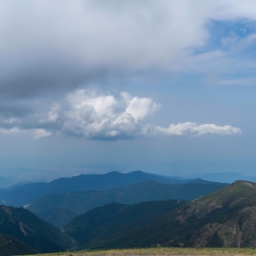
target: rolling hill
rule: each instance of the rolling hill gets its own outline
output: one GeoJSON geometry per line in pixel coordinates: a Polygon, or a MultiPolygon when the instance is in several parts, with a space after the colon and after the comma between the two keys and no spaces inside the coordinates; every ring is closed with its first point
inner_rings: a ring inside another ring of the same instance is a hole
{"type": "Polygon", "coordinates": [[[93,208],[113,202],[117,202],[125,204],[132,204],[140,202],[149,201],[180,199],[188,201],[210,193],[227,185],[227,184],[216,183],[212,182],[202,183],[172,184],[163,184],[153,181],[146,181],[124,188],[119,188],[103,191],[94,191],[70,192],[58,194],[52,194],[37,200],[26,208],[48,222],[57,227],[63,227],[73,218],[77,215],[85,213],[93,208]]]}
{"type": "MultiPolygon", "coordinates": [[[[134,206],[119,206],[114,211],[110,205],[94,209],[85,214],[78,216],[65,227],[65,231],[77,240],[80,248],[123,248],[157,246],[155,245],[168,246],[205,247],[256,247],[256,184],[251,182],[243,181],[238,181],[232,184],[210,194],[184,204],[172,210],[160,212],[158,216],[151,214],[151,209],[154,209],[153,205],[149,206],[147,216],[147,222],[141,223],[137,220],[136,225],[132,225],[133,219],[128,216],[136,215],[136,219],[143,219],[143,214],[136,210],[135,207],[143,207],[141,203],[134,206]],[[112,212],[105,215],[101,213],[112,212]]],[[[143,203],[145,208],[149,203],[143,203]]]]}

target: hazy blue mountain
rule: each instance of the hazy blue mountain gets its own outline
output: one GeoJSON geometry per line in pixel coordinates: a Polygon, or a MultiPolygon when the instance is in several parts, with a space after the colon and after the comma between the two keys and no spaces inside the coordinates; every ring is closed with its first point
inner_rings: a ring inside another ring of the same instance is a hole
{"type": "Polygon", "coordinates": [[[219,189],[227,185],[225,184],[210,182],[205,183],[198,180],[199,183],[175,184],[164,184],[153,181],[146,181],[132,185],[128,187],[111,189],[112,190],[98,191],[68,192],[59,194],[52,194],[35,201],[26,208],[36,214],[41,218],[54,225],[57,227],[62,227],[68,223],[74,216],[84,213],[96,207],[104,205],[113,202],[117,202],[127,204],[132,204],[146,201],[169,200],[173,199],[190,200],[197,198],[219,189]]]}
{"type": "Polygon", "coordinates": [[[248,181],[238,181],[232,184],[210,194],[181,205],[176,208],[161,212],[157,217],[149,211],[155,207],[149,203],[139,204],[131,206],[117,205],[108,205],[94,209],[85,214],[78,216],[65,227],[66,232],[73,236],[77,241],[80,248],[119,248],[140,247],[157,246],[155,245],[168,246],[201,247],[245,247],[256,248],[256,184],[248,181]],[[147,215],[146,220],[140,223],[140,220],[144,220],[145,213],[147,215]],[[135,225],[133,225],[133,216],[135,216],[135,225]],[[137,209],[148,209],[143,211],[137,209]]]}
{"type": "Polygon", "coordinates": [[[0,177],[0,188],[8,188],[8,187],[13,185],[18,182],[16,181],[18,180],[8,178],[1,176],[0,177]]]}
{"type": "Polygon", "coordinates": [[[229,172],[225,173],[216,173],[196,174],[190,177],[195,178],[200,178],[206,180],[215,182],[232,183],[236,181],[237,180],[245,180],[249,181],[256,182],[256,177],[254,176],[243,175],[243,174],[232,172],[229,172]]]}
{"type": "Polygon", "coordinates": [[[75,191],[98,190],[105,190],[118,187],[122,187],[131,185],[140,182],[148,180],[153,180],[161,183],[172,184],[192,182],[192,180],[186,181],[174,179],[167,177],[143,172],[139,171],[136,171],[124,174],[117,172],[112,172],[105,174],[100,175],[92,174],[84,174],[76,176],[69,178],[60,178],[47,183],[43,182],[39,182],[26,184],[11,188],[6,190],[0,194],[0,202],[6,205],[19,206],[23,206],[29,204],[35,200],[50,194],[68,192],[75,191]]]}
{"type": "Polygon", "coordinates": [[[43,253],[44,252],[55,252],[62,251],[73,246],[73,240],[68,237],[65,233],[59,230],[48,223],[44,221],[29,211],[22,208],[8,207],[9,206],[0,205],[0,233],[8,235],[13,237],[24,243],[35,250],[37,252],[43,253]]]}
{"type": "Polygon", "coordinates": [[[6,188],[0,188],[0,195],[8,189],[6,188]]]}

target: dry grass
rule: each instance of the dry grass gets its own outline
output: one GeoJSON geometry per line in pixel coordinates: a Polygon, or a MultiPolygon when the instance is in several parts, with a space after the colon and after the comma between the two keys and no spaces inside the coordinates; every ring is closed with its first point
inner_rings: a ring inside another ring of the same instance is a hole
{"type": "Polygon", "coordinates": [[[229,256],[236,255],[256,255],[256,248],[199,248],[165,248],[159,247],[161,248],[151,248],[133,249],[111,250],[101,250],[89,251],[69,252],[63,253],[41,254],[35,254],[42,256],[101,256],[122,255],[128,255],[135,256],[146,255],[150,256],[165,255],[231,255],[229,256]]]}

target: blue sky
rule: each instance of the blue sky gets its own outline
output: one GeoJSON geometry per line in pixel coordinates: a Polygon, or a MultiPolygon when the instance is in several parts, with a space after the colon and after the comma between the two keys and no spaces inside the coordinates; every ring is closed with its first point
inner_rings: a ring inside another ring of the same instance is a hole
{"type": "Polygon", "coordinates": [[[5,0],[0,2],[0,31],[1,35],[0,48],[1,61],[0,68],[0,175],[22,179],[51,179],[62,176],[70,176],[82,173],[102,173],[110,171],[128,172],[135,170],[178,176],[187,176],[215,172],[236,172],[248,175],[255,175],[256,161],[255,111],[256,70],[256,2],[249,0],[245,1],[231,0],[220,1],[188,0],[181,1],[163,0],[155,1],[81,0],[31,1],[5,0]]]}

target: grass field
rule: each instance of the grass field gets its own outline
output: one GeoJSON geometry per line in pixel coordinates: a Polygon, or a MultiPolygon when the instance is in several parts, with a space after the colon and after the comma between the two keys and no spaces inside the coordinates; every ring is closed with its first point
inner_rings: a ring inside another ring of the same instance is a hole
{"type": "Polygon", "coordinates": [[[120,255],[134,255],[132,256],[141,255],[179,255],[256,255],[256,248],[165,248],[159,247],[161,248],[151,248],[133,249],[111,250],[99,250],[91,251],[69,252],[63,253],[41,254],[35,254],[42,256],[97,256],[120,255]]]}

